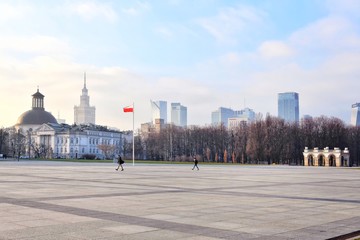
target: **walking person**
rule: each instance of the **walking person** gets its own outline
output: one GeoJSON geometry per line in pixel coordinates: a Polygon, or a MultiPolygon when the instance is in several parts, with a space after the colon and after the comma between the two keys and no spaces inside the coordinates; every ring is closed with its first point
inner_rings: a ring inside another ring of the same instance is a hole
{"type": "Polygon", "coordinates": [[[196,157],[194,157],[194,165],[192,169],[193,171],[196,166],[197,170],[199,170],[198,163],[198,159],[197,161],[196,157]]]}
{"type": "Polygon", "coordinates": [[[118,159],[118,167],[114,170],[118,171],[121,166],[121,171],[124,171],[124,169],[122,165],[124,162],[119,154],[118,159]]]}

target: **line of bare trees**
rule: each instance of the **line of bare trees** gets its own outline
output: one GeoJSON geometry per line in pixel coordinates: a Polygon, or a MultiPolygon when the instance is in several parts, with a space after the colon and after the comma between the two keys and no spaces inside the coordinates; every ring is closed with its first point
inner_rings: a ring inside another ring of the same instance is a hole
{"type": "MultiPolygon", "coordinates": [[[[264,119],[260,116],[253,122],[240,124],[237,128],[229,130],[223,125],[217,126],[207,126],[203,127],[195,126],[186,128],[182,128],[168,125],[158,133],[153,133],[144,138],[140,135],[135,138],[135,146],[136,158],[141,159],[166,160],[177,161],[190,161],[194,155],[201,161],[252,164],[267,163],[303,165],[303,151],[305,147],[313,148],[317,147],[320,149],[327,147],[331,149],[338,147],[342,149],[348,147],[350,151],[350,159],[351,165],[360,165],[360,127],[347,126],[342,120],[332,117],[331,118],[323,116],[311,119],[305,119],[298,123],[287,123],[283,120],[272,116],[268,116],[264,119]]],[[[124,146],[125,154],[131,155],[132,148],[131,143],[125,143],[130,146],[124,146]]]]}

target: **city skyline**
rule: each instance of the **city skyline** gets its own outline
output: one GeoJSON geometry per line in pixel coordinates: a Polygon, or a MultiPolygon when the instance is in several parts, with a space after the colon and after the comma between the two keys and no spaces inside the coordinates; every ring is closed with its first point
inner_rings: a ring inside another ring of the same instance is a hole
{"type": "Polygon", "coordinates": [[[283,92],[297,92],[300,96],[300,116],[307,114],[315,117],[323,115],[337,117],[350,124],[352,104],[359,102],[360,74],[360,5],[357,0],[293,1],[270,1],[200,0],[193,2],[179,0],[157,1],[101,1],[95,0],[65,1],[21,0],[17,1],[3,0],[0,4],[1,13],[0,20],[0,88],[3,102],[0,106],[0,127],[8,127],[15,124],[20,114],[30,108],[28,100],[38,87],[46,97],[46,110],[72,124],[74,116],[74,105],[78,104],[79,92],[83,86],[83,73],[87,72],[87,87],[90,92],[92,105],[96,107],[96,123],[125,130],[132,129],[132,118],[122,112],[124,106],[135,104],[135,127],[150,120],[149,99],[165,99],[169,102],[178,102],[187,107],[188,125],[205,125],[211,123],[211,112],[221,106],[234,109],[251,108],[257,113],[277,115],[277,94],[283,92]]]}

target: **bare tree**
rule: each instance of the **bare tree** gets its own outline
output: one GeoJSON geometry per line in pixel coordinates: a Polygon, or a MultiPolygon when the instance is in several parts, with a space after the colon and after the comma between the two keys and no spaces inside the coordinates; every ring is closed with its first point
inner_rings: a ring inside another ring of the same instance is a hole
{"type": "Polygon", "coordinates": [[[109,159],[113,158],[114,154],[115,156],[116,147],[115,145],[105,144],[101,144],[97,145],[97,147],[100,151],[101,150],[105,157],[105,159],[109,159]]]}
{"type": "Polygon", "coordinates": [[[264,149],[265,141],[265,132],[264,123],[261,119],[257,119],[256,121],[250,124],[249,130],[249,134],[247,148],[247,155],[249,155],[253,162],[254,160],[256,164],[260,162],[258,161],[264,161],[265,157],[265,147],[264,149]]]}

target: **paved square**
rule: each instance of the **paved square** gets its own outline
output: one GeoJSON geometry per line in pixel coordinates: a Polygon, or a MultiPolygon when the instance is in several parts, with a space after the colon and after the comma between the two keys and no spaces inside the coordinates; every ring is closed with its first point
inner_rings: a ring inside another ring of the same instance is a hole
{"type": "Polygon", "coordinates": [[[120,239],[128,240],[159,239],[183,240],[248,239],[329,239],[360,230],[360,170],[348,168],[303,167],[295,166],[249,166],[199,165],[201,171],[191,170],[192,165],[138,165],[125,164],[125,172],[115,172],[115,164],[20,161],[21,162],[0,161],[0,240],[9,239],[120,239]]]}

